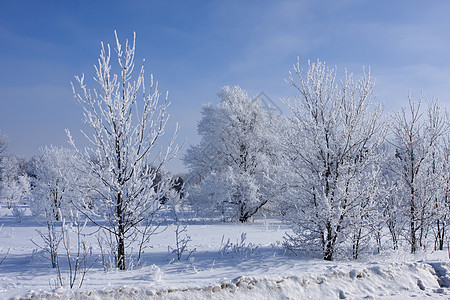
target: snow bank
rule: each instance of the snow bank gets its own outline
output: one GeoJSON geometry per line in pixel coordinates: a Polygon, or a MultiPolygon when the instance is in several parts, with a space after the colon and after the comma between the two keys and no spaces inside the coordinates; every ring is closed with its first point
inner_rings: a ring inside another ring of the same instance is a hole
{"type": "Polygon", "coordinates": [[[408,297],[427,298],[448,298],[450,294],[450,263],[446,262],[414,263],[399,263],[388,264],[373,264],[366,267],[357,269],[350,265],[338,265],[329,268],[327,272],[319,274],[307,273],[294,276],[266,277],[253,277],[241,276],[229,281],[220,283],[216,285],[196,288],[180,288],[155,290],[149,289],[144,286],[130,287],[125,286],[118,289],[76,292],[60,289],[47,293],[40,294],[31,292],[27,295],[27,299],[381,299],[404,299],[408,297]]]}

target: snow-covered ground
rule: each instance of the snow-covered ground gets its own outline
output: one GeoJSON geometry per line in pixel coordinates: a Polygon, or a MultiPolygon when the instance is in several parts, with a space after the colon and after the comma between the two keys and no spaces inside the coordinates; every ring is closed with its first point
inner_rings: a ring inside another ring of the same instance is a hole
{"type": "MultiPolygon", "coordinates": [[[[151,241],[153,247],[145,252],[144,265],[127,271],[110,270],[106,273],[98,260],[88,272],[81,288],[55,288],[56,273],[34,243],[42,244],[36,230],[45,230],[44,224],[26,216],[21,224],[17,222],[4,207],[0,212],[0,260],[10,251],[0,268],[0,299],[112,299],[141,299],[146,298],[169,299],[389,299],[422,298],[450,299],[450,265],[447,252],[422,253],[412,256],[402,252],[365,257],[358,260],[350,260],[326,262],[318,258],[299,257],[285,251],[278,245],[288,228],[277,220],[261,220],[250,224],[208,223],[197,222],[189,225],[188,232],[192,240],[187,246],[191,249],[196,249],[188,259],[187,254],[179,261],[167,248],[175,244],[174,226],[170,225],[165,231],[153,237],[151,241]]],[[[93,248],[93,258],[98,258],[100,251],[93,234],[88,238],[93,248]]],[[[67,277],[68,271],[63,267],[62,276],[67,277]]]]}

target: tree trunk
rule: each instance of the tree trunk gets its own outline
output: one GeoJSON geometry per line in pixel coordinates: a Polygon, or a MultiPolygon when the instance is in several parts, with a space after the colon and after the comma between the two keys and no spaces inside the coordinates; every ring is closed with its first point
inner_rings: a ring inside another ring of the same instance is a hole
{"type": "Polygon", "coordinates": [[[354,235],[352,249],[353,247],[353,258],[356,259],[358,258],[359,251],[359,247],[361,236],[362,231],[360,227],[354,235]]]}
{"type": "Polygon", "coordinates": [[[253,209],[246,209],[246,205],[245,203],[241,203],[240,210],[240,215],[239,220],[242,224],[243,223],[247,222],[249,218],[256,214],[259,210],[261,208],[267,203],[267,200],[263,201],[257,206],[257,207],[252,210],[253,209]]]}
{"type": "Polygon", "coordinates": [[[381,228],[380,231],[379,231],[375,234],[376,238],[377,246],[378,246],[377,253],[381,253],[382,247],[382,243],[381,228]]]}
{"type": "Polygon", "coordinates": [[[125,231],[123,219],[124,218],[123,214],[122,205],[122,197],[121,193],[118,193],[117,205],[117,209],[118,227],[117,237],[118,245],[118,251],[117,256],[118,260],[117,262],[117,266],[119,270],[124,270],[126,269],[125,260],[125,231]]]}
{"type": "Polygon", "coordinates": [[[398,248],[398,241],[396,233],[394,233],[396,232],[392,233],[392,240],[393,246],[393,250],[397,250],[398,248]]]}
{"type": "Polygon", "coordinates": [[[410,224],[410,228],[411,234],[410,233],[411,245],[411,252],[413,255],[416,251],[416,241],[415,228],[415,224],[414,220],[411,220],[410,224]]]}
{"type": "Polygon", "coordinates": [[[240,212],[239,221],[242,223],[244,223],[248,220],[249,216],[247,211],[246,213],[246,207],[245,202],[239,202],[240,208],[240,212]]]}
{"type": "Polygon", "coordinates": [[[417,249],[416,232],[416,227],[415,216],[416,212],[415,207],[415,202],[414,193],[415,195],[413,184],[414,186],[414,182],[415,181],[411,180],[411,189],[410,194],[411,198],[410,203],[410,225],[411,253],[413,254],[415,253],[417,249]]]}
{"type": "MultiPolygon", "coordinates": [[[[117,266],[119,270],[124,270],[126,269],[125,260],[125,240],[123,234],[124,233],[119,233],[118,242],[118,261],[117,266]]],[[[120,229],[119,230],[120,232],[120,229]]]]}
{"type": "Polygon", "coordinates": [[[326,225],[326,234],[324,254],[324,260],[331,261],[332,261],[334,252],[334,246],[332,232],[331,225],[329,221],[328,221],[326,225]]]}
{"type": "Polygon", "coordinates": [[[326,245],[326,248],[324,254],[324,260],[328,261],[332,261],[333,257],[333,248],[331,242],[332,241],[328,241],[326,245]]]}
{"type": "Polygon", "coordinates": [[[445,224],[446,223],[442,222],[442,227],[439,218],[437,221],[437,232],[435,244],[435,250],[443,250],[444,246],[445,230],[445,224]]]}

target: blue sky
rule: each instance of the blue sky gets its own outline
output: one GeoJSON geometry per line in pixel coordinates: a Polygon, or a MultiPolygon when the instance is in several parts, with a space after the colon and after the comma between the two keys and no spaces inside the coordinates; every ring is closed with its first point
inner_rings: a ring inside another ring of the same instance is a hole
{"type": "MultiPolygon", "coordinates": [[[[0,1],[0,129],[10,137],[10,151],[28,158],[37,153],[40,146],[53,144],[69,147],[64,129],[69,127],[77,141],[82,142],[83,138],[78,132],[83,126],[80,109],[73,99],[70,83],[76,75],[83,73],[90,79],[93,75],[93,66],[97,61],[101,42],[114,43],[114,29],[122,40],[131,39],[134,30],[137,35],[137,60],[146,59],[146,73],[153,73],[163,91],[168,90],[171,103],[171,129],[176,121],[180,124],[179,141],[188,145],[200,141],[195,131],[202,103],[218,103],[216,94],[223,85],[241,85],[252,97],[262,90],[281,106],[279,99],[292,97],[294,92],[284,81],[299,56],[302,65],[306,67],[307,61],[321,59],[331,66],[336,65],[341,75],[346,67],[350,72],[359,73],[363,66],[370,66],[372,75],[376,80],[376,99],[384,104],[386,112],[406,105],[409,89],[415,99],[423,90],[427,99],[438,98],[441,104],[449,110],[450,104],[450,1],[359,1],[355,0],[331,1],[142,1],[0,1]]],[[[169,166],[172,171],[183,171],[182,164],[177,159],[169,166]]]]}

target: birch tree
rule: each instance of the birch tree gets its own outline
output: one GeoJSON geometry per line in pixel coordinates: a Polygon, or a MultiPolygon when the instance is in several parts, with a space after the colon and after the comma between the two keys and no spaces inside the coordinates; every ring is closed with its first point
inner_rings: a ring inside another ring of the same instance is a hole
{"type": "MultiPolygon", "coordinates": [[[[84,75],[76,78],[80,88],[73,87],[75,98],[84,111],[84,120],[91,133],[83,132],[90,145],[83,153],[89,166],[89,170],[98,180],[98,186],[93,186],[99,194],[93,209],[87,209],[88,203],[78,208],[95,223],[111,234],[115,240],[117,268],[121,270],[127,269],[126,259],[127,248],[133,240],[146,241],[155,216],[162,206],[159,200],[165,192],[162,188],[155,188],[155,179],[168,160],[176,154],[178,148],[174,143],[176,132],[162,151],[158,143],[164,134],[169,116],[167,110],[169,105],[167,92],[161,104],[158,86],[151,74],[149,81],[144,75],[144,62],[137,73],[136,80],[132,80],[135,63],[135,36],[130,44],[127,39],[124,47],[115,34],[115,53],[118,65],[118,74],[112,74],[111,54],[110,45],[101,44],[100,58],[95,68],[95,80],[100,87],[91,92],[86,85],[84,75]],[[107,223],[99,222],[97,217],[102,217],[107,223]]],[[[68,131],[70,141],[75,148],[75,144],[68,131]]]]}

